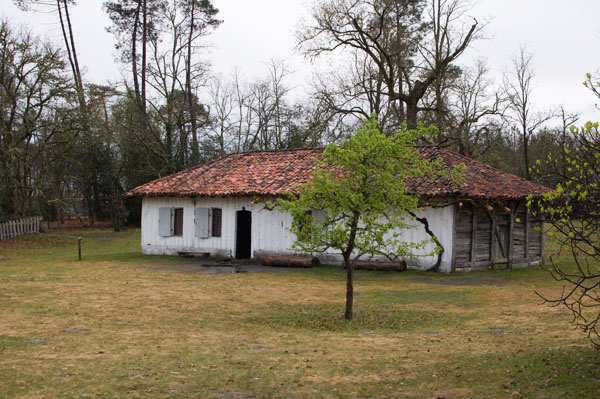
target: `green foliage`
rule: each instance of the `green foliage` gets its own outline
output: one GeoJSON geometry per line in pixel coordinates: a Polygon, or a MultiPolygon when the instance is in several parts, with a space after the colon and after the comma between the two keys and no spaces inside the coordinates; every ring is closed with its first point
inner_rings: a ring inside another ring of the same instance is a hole
{"type": "Polygon", "coordinates": [[[422,248],[431,241],[407,242],[402,240],[402,230],[415,228],[409,213],[418,207],[418,197],[408,192],[407,181],[412,179],[445,177],[455,180],[462,174],[460,170],[447,171],[442,169],[441,159],[431,162],[420,158],[418,150],[414,147],[421,136],[434,134],[435,128],[420,127],[416,130],[401,130],[388,137],[379,130],[375,119],[363,122],[363,127],[341,146],[331,145],[327,147],[313,174],[313,179],[300,187],[298,195],[292,194],[278,202],[283,209],[290,212],[293,218],[291,230],[296,236],[295,249],[312,253],[322,253],[329,249],[339,250],[347,258],[353,255],[355,260],[363,255],[382,255],[394,260],[406,256],[412,249],[422,248]]]}
{"type": "MultiPolygon", "coordinates": [[[[585,332],[597,346],[600,346],[600,327],[598,323],[600,316],[598,309],[600,302],[600,170],[600,136],[598,123],[587,122],[584,126],[577,128],[572,125],[571,130],[575,145],[571,148],[564,147],[561,159],[548,156],[545,162],[537,163],[536,172],[541,164],[555,168],[559,174],[563,169],[562,182],[556,186],[555,191],[545,195],[539,201],[529,198],[528,205],[537,212],[544,215],[553,228],[552,234],[559,243],[560,251],[564,251],[572,256],[577,266],[576,270],[565,270],[560,262],[552,258],[549,267],[554,278],[568,286],[558,298],[544,298],[550,305],[565,305],[573,314],[573,324],[585,332]],[[560,168],[559,162],[564,164],[567,168],[560,168]]],[[[599,96],[598,87],[589,74],[585,85],[599,96]]]]}

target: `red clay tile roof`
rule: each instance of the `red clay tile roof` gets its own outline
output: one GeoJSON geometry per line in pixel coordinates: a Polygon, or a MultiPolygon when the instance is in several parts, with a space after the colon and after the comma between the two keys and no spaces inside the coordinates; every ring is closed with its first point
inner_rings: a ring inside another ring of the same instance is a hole
{"type": "MultiPolygon", "coordinates": [[[[304,183],[310,178],[315,160],[322,154],[323,149],[298,149],[294,150],[267,151],[230,154],[219,159],[145,184],[134,189],[124,195],[128,197],[140,196],[144,197],[227,196],[276,196],[288,191],[294,191],[295,187],[304,183]]],[[[500,171],[482,163],[435,146],[417,147],[423,157],[432,160],[441,157],[444,165],[450,168],[462,163],[466,164],[465,182],[454,189],[447,181],[435,181],[425,178],[418,181],[408,181],[409,190],[416,194],[435,197],[448,196],[467,198],[498,199],[511,199],[522,198],[530,194],[537,196],[550,190],[519,177],[500,171]]]]}
{"type": "Polygon", "coordinates": [[[509,173],[501,171],[483,163],[445,149],[434,146],[417,147],[422,156],[431,161],[442,158],[442,164],[449,169],[464,163],[466,167],[463,177],[465,181],[453,189],[449,182],[441,180],[433,181],[427,178],[408,182],[409,190],[422,196],[452,196],[464,198],[497,199],[516,199],[523,198],[531,194],[535,197],[540,197],[543,193],[552,191],[550,189],[509,173]]]}

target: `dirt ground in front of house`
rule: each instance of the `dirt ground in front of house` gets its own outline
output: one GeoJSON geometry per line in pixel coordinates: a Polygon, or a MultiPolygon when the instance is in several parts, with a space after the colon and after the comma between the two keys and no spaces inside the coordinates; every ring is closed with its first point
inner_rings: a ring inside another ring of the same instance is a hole
{"type": "Polygon", "coordinates": [[[300,268],[283,267],[265,266],[255,261],[248,259],[237,260],[219,261],[211,259],[191,258],[175,264],[171,263],[167,263],[161,266],[156,266],[155,270],[172,271],[180,273],[203,274],[234,274],[257,273],[291,273],[304,270],[300,268]]]}

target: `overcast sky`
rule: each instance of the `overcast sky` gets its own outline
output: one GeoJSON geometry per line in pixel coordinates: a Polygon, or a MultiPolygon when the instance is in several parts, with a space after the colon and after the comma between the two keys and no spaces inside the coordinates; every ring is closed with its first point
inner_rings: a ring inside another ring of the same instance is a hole
{"type": "MultiPolygon", "coordinates": [[[[582,85],[586,73],[600,69],[600,30],[598,23],[600,12],[600,0],[481,0],[469,14],[481,21],[489,20],[484,32],[488,39],[479,41],[460,59],[460,63],[473,65],[476,58],[486,59],[496,83],[501,81],[502,72],[510,65],[512,56],[524,44],[534,55],[533,65],[536,85],[533,99],[540,110],[563,104],[567,110],[581,112],[584,119],[600,120],[600,113],[594,110],[595,99],[582,85]]],[[[220,11],[219,18],[225,21],[207,40],[214,46],[211,56],[214,73],[229,74],[235,65],[249,79],[263,75],[266,63],[272,58],[284,60],[296,71],[294,81],[299,87],[310,74],[311,65],[294,52],[294,29],[299,19],[307,14],[313,0],[212,0],[220,11]]],[[[116,62],[113,36],[105,31],[110,22],[102,9],[103,0],[80,0],[71,11],[80,63],[84,65],[86,79],[97,83],[118,82],[124,78],[123,67],[116,62]]],[[[13,0],[0,0],[0,13],[15,23],[26,23],[36,33],[61,45],[59,28],[55,16],[22,12],[13,5],[13,0]]]]}

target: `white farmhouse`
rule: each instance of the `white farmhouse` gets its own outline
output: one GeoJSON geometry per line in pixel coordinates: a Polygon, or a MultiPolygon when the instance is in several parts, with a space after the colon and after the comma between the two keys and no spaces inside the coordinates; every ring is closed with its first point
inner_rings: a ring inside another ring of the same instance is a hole
{"type": "MultiPolygon", "coordinates": [[[[173,254],[188,252],[239,258],[253,258],[269,255],[292,255],[291,246],[296,238],[289,231],[291,216],[283,211],[266,209],[265,203],[307,181],[311,176],[315,160],[323,153],[320,148],[239,153],[228,155],[216,160],[142,185],[125,194],[129,197],[142,196],[142,254],[173,254]]],[[[434,247],[427,248],[406,260],[409,267],[427,269],[437,263],[440,271],[470,270],[477,268],[503,267],[507,268],[536,264],[542,260],[544,248],[543,221],[533,219],[525,207],[525,199],[528,195],[539,196],[548,189],[441,148],[432,146],[418,148],[422,156],[431,160],[442,158],[443,163],[450,168],[462,163],[466,164],[465,182],[457,187],[453,187],[445,181],[422,180],[408,183],[411,191],[420,197],[423,208],[417,215],[422,222],[415,221],[417,228],[404,232],[406,240],[414,242],[429,238],[423,220],[444,249],[441,256],[423,256],[434,247]]],[[[322,256],[324,263],[340,261],[333,252],[322,256]]]]}

